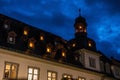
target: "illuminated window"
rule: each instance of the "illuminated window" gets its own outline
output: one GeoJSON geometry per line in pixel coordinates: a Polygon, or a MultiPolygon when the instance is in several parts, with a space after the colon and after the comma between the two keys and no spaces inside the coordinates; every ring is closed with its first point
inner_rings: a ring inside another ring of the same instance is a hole
{"type": "Polygon", "coordinates": [[[29,28],[28,27],[24,27],[23,35],[24,33],[24,35],[28,35],[29,28]]]}
{"type": "Polygon", "coordinates": [[[64,52],[62,52],[62,56],[65,57],[66,57],[66,53],[64,52]]]}
{"type": "Polygon", "coordinates": [[[79,77],[78,80],[87,80],[83,77],[79,77]]]}
{"type": "Polygon", "coordinates": [[[51,52],[51,48],[49,47],[47,47],[47,52],[50,53],[51,52]]]}
{"type": "Polygon", "coordinates": [[[96,60],[94,58],[90,57],[89,58],[89,66],[95,68],[96,68],[96,60]]]}
{"type": "Polygon", "coordinates": [[[39,68],[29,67],[28,70],[28,80],[39,80],[39,68]]]}
{"type": "Polygon", "coordinates": [[[44,36],[41,35],[40,38],[40,40],[44,40],[44,36]]]}
{"type": "Polygon", "coordinates": [[[34,38],[30,38],[29,41],[29,45],[28,43],[29,48],[35,48],[35,44],[36,40],[34,38]]]}
{"type": "Polygon", "coordinates": [[[92,42],[90,40],[88,43],[89,48],[90,47],[92,47],[92,42]]]}
{"type": "Polygon", "coordinates": [[[28,35],[28,31],[26,30],[24,30],[24,35],[28,35]]]}
{"type": "Polygon", "coordinates": [[[77,44],[73,43],[72,46],[75,47],[76,45],[77,44]]]}
{"type": "Polygon", "coordinates": [[[7,29],[9,28],[9,25],[8,24],[4,24],[4,28],[7,29]]]}
{"type": "Polygon", "coordinates": [[[5,29],[9,29],[10,25],[11,20],[10,22],[10,20],[5,20],[4,25],[3,25],[5,29]]]}
{"type": "Polygon", "coordinates": [[[57,80],[57,73],[52,71],[48,71],[47,74],[48,79],[46,80],[57,80]]]}
{"type": "Polygon", "coordinates": [[[12,31],[8,33],[8,35],[7,42],[11,44],[15,44],[15,39],[17,35],[16,34],[14,31],[12,31]]]}
{"type": "Polygon", "coordinates": [[[79,26],[79,29],[82,29],[82,26],[79,26]]]}
{"type": "Polygon", "coordinates": [[[4,77],[6,79],[16,79],[18,74],[18,64],[9,62],[5,62],[4,77]]]}
{"type": "Polygon", "coordinates": [[[65,79],[69,79],[67,80],[72,79],[72,76],[67,74],[63,74],[63,78],[65,79]]]}
{"type": "Polygon", "coordinates": [[[34,43],[33,42],[29,42],[29,46],[30,48],[34,48],[34,43]]]}

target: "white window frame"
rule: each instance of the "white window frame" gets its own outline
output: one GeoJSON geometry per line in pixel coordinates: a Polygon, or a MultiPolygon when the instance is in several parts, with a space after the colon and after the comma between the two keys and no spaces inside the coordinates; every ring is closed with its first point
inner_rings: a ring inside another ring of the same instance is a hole
{"type": "Polygon", "coordinates": [[[19,64],[11,62],[9,62],[5,61],[4,69],[4,73],[3,78],[6,79],[11,79],[11,75],[13,70],[12,69],[13,67],[11,66],[16,65],[16,75],[14,79],[17,79],[18,75],[19,64]],[[8,68],[7,65],[9,65],[9,69],[6,68],[8,68]]]}
{"type": "Polygon", "coordinates": [[[47,73],[47,80],[57,80],[57,72],[48,70],[47,73]],[[52,74],[49,74],[50,73],[52,74]],[[54,74],[56,75],[53,75],[54,74]]]}
{"type": "Polygon", "coordinates": [[[28,66],[28,71],[27,76],[28,80],[39,80],[39,76],[40,70],[39,68],[35,67],[28,66]],[[36,73],[35,72],[34,73],[35,69],[39,71],[36,73]],[[34,79],[34,76],[37,76],[37,79],[34,79]],[[32,72],[30,72],[30,69],[32,69],[32,72]],[[29,78],[30,76],[31,74],[31,79],[29,78]]]}

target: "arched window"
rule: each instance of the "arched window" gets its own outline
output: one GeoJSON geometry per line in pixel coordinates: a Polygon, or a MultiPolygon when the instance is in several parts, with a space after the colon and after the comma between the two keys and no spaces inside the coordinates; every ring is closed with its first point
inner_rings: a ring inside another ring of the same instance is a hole
{"type": "Polygon", "coordinates": [[[12,31],[8,33],[8,35],[7,42],[11,44],[15,44],[15,39],[17,35],[14,31],[12,31]]]}

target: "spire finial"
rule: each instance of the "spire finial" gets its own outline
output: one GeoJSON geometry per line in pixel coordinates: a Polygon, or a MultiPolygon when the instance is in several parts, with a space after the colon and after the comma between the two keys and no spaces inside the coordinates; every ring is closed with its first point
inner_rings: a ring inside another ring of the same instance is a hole
{"type": "Polygon", "coordinates": [[[79,16],[81,16],[81,9],[79,7],[79,16]]]}

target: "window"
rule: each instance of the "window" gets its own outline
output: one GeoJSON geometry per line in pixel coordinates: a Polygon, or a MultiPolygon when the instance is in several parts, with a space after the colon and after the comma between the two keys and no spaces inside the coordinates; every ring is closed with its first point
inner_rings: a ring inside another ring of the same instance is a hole
{"type": "Polygon", "coordinates": [[[92,47],[92,42],[90,40],[88,43],[89,48],[90,47],[92,47]]]}
{"type": "Polygon", "coordinates": [[[27,36],[28,34],[29,29],[26,27],[25,26],[23,33],[23,34],[27,36]]]}
{"type": "Polygon", "coordinates": [[[78,80],[87,80],[83,77],[78,77],[78,80]]]}
{"type": "Polygon", "coordinates": [[[89,66],[95,68],[96,66],[96,60],[94,58],[90,57],[89,58],[89,66]]]}
{"type": "Polygon", "coordinates": [[[72,75],[67,74],[63,74],[63,79],[72,79],[72,75]]]}
{"type": "Polygon", "coordinates": [[[32,67],[28,67],[28,80],[39,80],[39,68],[32,67]]]}
{"type": "Polygon", "coordinates": [[[103,61],[100,61],[100,67],[102,72],[106,71],[104,69],[104,65],[103,61]]]}
{"type": "Polygon", "coordinates": [[[105,67],[107,73],[111,73],[110,69],[110,65],[111,64],[107,63],[106,62],[105,67]]]}
{"type": "Polygon", "coordinates": [[[74,43],[73,42],[72,47],[75,47],[77,45],[74,43]]]}
{"type": "Polygon", "coordinates": [[[29,48],[30,48],[34,49],[36,40],[34,38],[30,38],[29,41],[29,48]]]}
{"type": "Polygon", "coordinates": [[[12,31],[8,33],[8,37],[7,42],[11,44],[15,44],[15,37],[17,36],[15,32],[13,31],[12,31]]]}
{"type": "Polygon", "coordinates": [[[4,77],[6,79],[16,79],[18,74],[18,69],[19,65],[15,63],[7,62],[5,62],[4,77]]]}
{"type": "Polygon", "coordinates": [[[57,80],[57,73],[52,71],[48,71],[47,74],[48,79],[46,80],[57,80]]]}
{"type": "Polygon", "coordinates": [[[42,32],[40,35],[40,40],[43,41],[44,39],[44,34],[42,32]]]}
{"type": "Polygon", "coordinates": [[[5,20],[3,27],[8,30],[10,27],[10,22],[12,21],[8,20],[5,20]]]}

